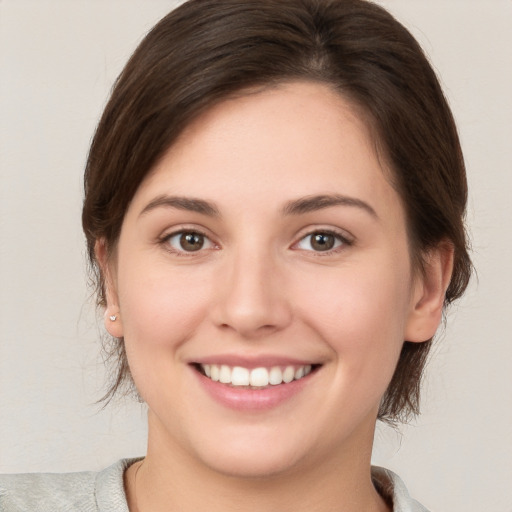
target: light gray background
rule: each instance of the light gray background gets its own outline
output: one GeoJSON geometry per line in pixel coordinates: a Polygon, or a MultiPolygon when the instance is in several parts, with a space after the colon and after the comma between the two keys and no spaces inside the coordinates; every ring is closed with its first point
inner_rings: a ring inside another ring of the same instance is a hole
{"type": "MultiPolygon", "coordinates": [[[[145,414],[142,406],[126,402],[101,411],[93,402],[100,397],[104,374],[98,346],[101,321],[97,322],[86,285],[83,238],[80,228],[81,176],[90,139],[112,83],[142,35],[177,2],[158,0],[0,0],[0,165],[0,472],[39,471],[68,471],[102,468],[119,458],[145,453],[145,414]]],[[[399,472],[414,495],[433,511],[512,511],[512,116],[512,1],[504,0],[381,0],[419,39],[438,70],[458,122],[467,164],[470,187],[469,220],[479,281],[474,280],[465,299],[450,313],[447,327],[436,348],[425,383],[423,415],[399,434],[380,426],[376,437],[375,462],[399,472]]]]}

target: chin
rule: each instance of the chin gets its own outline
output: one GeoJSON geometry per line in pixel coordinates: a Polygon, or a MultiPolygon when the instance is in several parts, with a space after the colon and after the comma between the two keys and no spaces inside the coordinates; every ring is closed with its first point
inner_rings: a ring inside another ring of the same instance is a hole
{"type": "Polygon", "coordinates": [[[301,444],[291,442],[290,436],[283,438],[283,436],[269,435],[269,432],[256,434],[253,429],[253,434],[237,436],[232,432],[225,436],[219,436],[213,445],[209,439],[204,443],[195,444],[195,457],[203,465],[220,474],[238,478],[258,479],[277,476],[288,473],[298,466],[302,466],[303,453],[300,448],[301,444]]]}
{"type": "Polygon", "coordinates": [[[222,457],[217,457],[204,461],[210,469],[225,476],[244,479],[263,479],[281,476],[290,472],[299,464],[299,460],[284,454],[268,453],[264,453],[260,452],[254,455],[226,454],[222,457]]]}

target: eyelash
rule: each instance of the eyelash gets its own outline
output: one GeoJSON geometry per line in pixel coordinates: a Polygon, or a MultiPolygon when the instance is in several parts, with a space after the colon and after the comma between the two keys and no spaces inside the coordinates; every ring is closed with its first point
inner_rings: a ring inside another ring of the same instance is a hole
{"type": "Polygon", "coordinates": [[[207,240],[213,247],[207,249],[216,248],[216,244],[210,239],[210,237],[203,232],[197,229],[191,229],[181,228],[181,229],[165,235],[157,241],[162,245],[165,246],[166,250],[176,256],[181,257],[190,257],[195,255],[195,253],[203,253],[205,249],[201,247],[196,251],[192,251],[180,250],[173,248],[170,244],[170,240],[175,237],[179,236],[188,235],[193,235],[202,237],[205,241],[207,240]]]}
{"type": "MultiPolygon", "coordinates": [[[[305,252],[309,252],[319,257],[323,257],[337,253],[345,248],[353,245],[354,241],[346,236],[346,235],[331,229],[317,229],[309,232],[304,235],[296,242],[291,247],[292,249],[297,247],[297,250],[302,250],[305,252]],[[298,248],[298,245],[315,235],[325,235],[335,237],[335,243],[339,241],[338,245],[324,251],[318,250],[319,251],[298,248]]],[[[166,250],[179,257],[190,257],[197,253],[202,253],[208,249],[219,248],[204,232],[197,229],[182,229],[165,235],[158,240],[160,244],[166,246],[166,250]],[[197,251],[187,251],[183,249],[179,250],[174,248],[170,245],[170,240],[175,237],[185,235],[193,235],[202,237],[207,242],[213,246],[205,249],[201,246],[197,251]]]]}
{"type": "Polygon", "coordinates": [[[323,257],[335,254],[354,244],[354,240],[350,238],[345,234],[331,229],[317,229],[310,231],[300,238],[298,242],[294,243],[292,247],[297,247],[300,243],[317,235],[331,236],[335,238],[335,243],[339,241],[339,245],[333,247],[324,251],[319,251],[303,249],[306,252],[311,252],[316,257],[323,257]]]}

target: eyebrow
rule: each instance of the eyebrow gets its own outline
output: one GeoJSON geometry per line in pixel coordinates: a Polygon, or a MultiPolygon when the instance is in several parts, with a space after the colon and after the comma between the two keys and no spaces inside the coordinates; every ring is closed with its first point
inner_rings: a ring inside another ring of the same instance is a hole
{"type": "MultiPolygon", "coordinates": [[[[286,216],[291,215],[299,215],[336,206],[346,206],[358,208],[366,212],[376,219],[379,218],[375,210],[367,203],[357,198],[337,194],[331,195],[324,194],[320,195],[308,196],[287,202],[282,210],[282,214],[286,216]]],[[[201,199],[177,196],[160,195],[154,199],[144,207],[139,216],[141,216],[153,210],[161,207],[172,208],[188,211],[196,212],[211,217],[221,217],[220,211],[216,205],[210,202],[201,199]]]]}
{"type": "Polygon", "coordinates": [[[376,219],[380,219],[379,218],[375,210],[366,202],[357,198],[337,194],[331,195],[323,194],[325,195],[319,195],[309,196],[288,202],[283,209],[283,215],[298,215],[336,206],[345,206],[358,208],[366,212],[376,219]]]}
{"type": "Polygon", "coordinates": [[[155,209],[162,207],[173,208],[181,210],[196,212],[211,217],[220,217],[220,211],[214,204],[204,200],[195,198],[161,195],[152,200],[151,202],[146,205],[139,215],[139,217],[155,209]]]}

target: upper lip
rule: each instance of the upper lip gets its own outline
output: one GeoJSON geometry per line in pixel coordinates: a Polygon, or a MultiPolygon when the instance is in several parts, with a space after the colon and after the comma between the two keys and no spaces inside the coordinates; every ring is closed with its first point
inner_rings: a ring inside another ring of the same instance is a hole
{"type": "Polygon", "coordinates": [[[195,359],[191,359],[188,363],[203,365],[208,364],[225,365],[233,367],[237,366],[249,369],[261,367],[265,367],[269,368],[275,366],[292,366],[315,365],[321,364],[318,360],[302,359],[290,357],[282,355],[271,355],[245,356],[230,354],[217,354],[219,355],[206,356],[195,359]]]}

